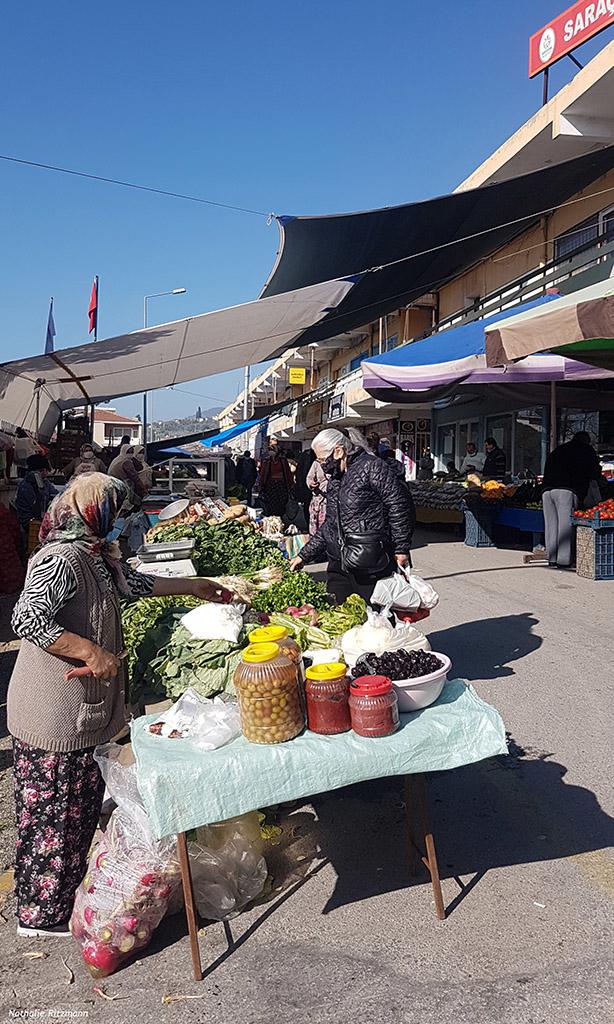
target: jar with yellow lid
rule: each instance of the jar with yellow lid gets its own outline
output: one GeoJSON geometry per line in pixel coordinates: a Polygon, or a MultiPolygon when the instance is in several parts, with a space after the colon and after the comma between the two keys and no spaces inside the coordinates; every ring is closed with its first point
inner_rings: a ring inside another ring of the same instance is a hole
{"type": "Polygon", "coordinates": [[[349,692],[349,683],[346,666],[341,663],[325,663],[313,665],[306,670],[305,694],[306,698],[308,728],[313,732],[326,735],[333,735],[349,731],[351,727],[350,713],[348,704],[349,692]]]}
{"type": "Polygon", "coordinates": [[[249,644],[274,643],[278,645],[282,654],[286,655],[295,664],[300,664],[302,659],[302,652],[298,643],[290,637],[289,632],[285,627],[271,624],[266,626],[259,627],[251,631],[248,637],[249,644]]]}
{"type": "Polygon", "coordinates": [[[244,651],[234,674],[234,683],[239,701],[242,730],[245,737],[252,742],[264,744],[273,744],[287,741],[295,737],[303,730],[305,723],[300,697],[297,666],[286,655],[282,654],[278,645],[274,643],[249,644],[244,651]]]}

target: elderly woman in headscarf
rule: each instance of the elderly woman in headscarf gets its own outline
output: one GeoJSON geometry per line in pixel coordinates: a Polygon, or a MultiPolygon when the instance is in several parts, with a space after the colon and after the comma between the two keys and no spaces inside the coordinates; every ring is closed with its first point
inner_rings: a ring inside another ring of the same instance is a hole
{"type": "Polygon", "coordinates": [[[314,438],[312,445],[316,458],[330,478],[327,487],[326,517],[321,527],[291,563],[291,568],[295,570],[308,563],[328,561],[327,582],[329,592],[341,603],[352,594],[357,593],[369,602],[377,580],[390,575],[398,566],[405,567],[409,565],[410,544],[415,523],[415,508],[408,489],[388,461],[380,458],[372,452],[359,432],[350,428],[345,432],[330,428],[322,431],[314,438]]]}
{"type": "Polygon", "coordinates": [[[40,532],[41,545],[30,560],[24,589],[13,613],[12,627],[22,641],[8,692],[8,728],[13,737],[15,795],[18,833],[15,870],[19,935],[66,934],[75,892],[86,870],[88,852],[101,810],[104,784],[92,753],[95,747],[120,733],[126,722],[125,694],[127,678],[124,655],[119,599],[187,593],[208,601],[229,601],[233,595],[205,579],[163,579],[138,573],[121,564],[117,544],[106,540],[128,492],[124,483],[98,473],[78,475],[53,502],[43,520],[40,532]]]}
{"type": "Polygon", "coordinates": [[[145,461],[145,446],[137,444],[123,444],[120,453],[111,463],[108,471],[110,476],[124,482],[128,487],[132,506],[138,508],[151,487],[152,479],[152,471],[145,461]]]}
{"type": "Polygon", "coordinates": [[[74,476],[83,473],[99,472],[106,473],[107,469],[103,461],[97,457],[92,444],[88,442],[82,445],[78,456],[73,459],[63,468],[62,473],[67,482],[74,476]]]}

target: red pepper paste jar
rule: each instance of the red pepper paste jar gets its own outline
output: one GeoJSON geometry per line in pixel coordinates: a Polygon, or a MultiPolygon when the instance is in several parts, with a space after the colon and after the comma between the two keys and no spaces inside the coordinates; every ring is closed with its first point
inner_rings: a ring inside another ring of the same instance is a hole
{"type": "Polygon", "coordinates": [[[366,675],[353,680],[350,684],[349,707],[353,732],[365,737],[382,737],[390,735],[398,729],[400,724],[397,695],[389,678],[381,675],[366,675]]]}
{"type": "Polygon", "coordinates": [[[305,693],[306,699],[308,729],[318,734],[333,735],[349,731],[351,727],[350,714],[348,703],[349,685],[346,666],[340,663],[324,663],[311,666],[306,671],[305,693]]]}

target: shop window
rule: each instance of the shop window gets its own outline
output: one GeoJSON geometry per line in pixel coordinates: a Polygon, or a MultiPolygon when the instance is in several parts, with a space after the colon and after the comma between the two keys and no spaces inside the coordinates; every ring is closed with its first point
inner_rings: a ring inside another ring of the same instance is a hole
{"type": "Polygon", "coordinates": [[[454,461],[456,449],[456,431],[457,425],[454,423],[439,426],[437,433],[438,444],[437,445],[437,470],[445,470],[448,462],[454,461]]]}
{"type": "Polygon", "coordinates": [[[542,406],[518,411],[516,417],[514,436],[514,454],[513,471],[517,474],[528,472],[539,476],[543,469],[543,459],[545,447],[545,412],[542,406]]]}
{"type": "Polygon", "coordinates": [[[510,414],[487,417],[485,437],[494,437],[499,447],[505,452],[506,460],[506,471],[510,472],[512,468],[513,432],[512,415],[510,414]]]}
{"type": "Polygon", "coordinates": [[[385,351],[391,351],[396,348],[399,344],[399,335],[395,334],[386,339],[385,344],[385,351]]]}
{"type": "Polygon", "coordinates": [[[364,350],[360,355],[355,357],[350,361],[349,366],[349,370],[352,371],[358,369],[363,361],[369,358],[369,352],[364,350]]]}

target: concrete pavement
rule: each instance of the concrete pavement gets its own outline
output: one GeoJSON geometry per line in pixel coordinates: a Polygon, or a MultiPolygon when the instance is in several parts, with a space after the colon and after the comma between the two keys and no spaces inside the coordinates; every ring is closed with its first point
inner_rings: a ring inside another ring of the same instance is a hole
{"type": "MultiPolygon", "coordinates": [[[[523,566],[521,551],[471,550],[441,534],[420,534],[414,558],[416,567],[441,593],[441,604],[426,623],[433,647],[451,655],[456,675],[466,678],[501,712],[510,734],[510,755],[435,777],[430,786],[448,920],[435,920],[430,887],[424,879],[410,886],[405,864],[400,787],[396,780],[375,782],[316,799],[283,819],[282,845],[271,851],[276,878],[294,884],[272,902],[230,922],[236,947],[229,953],[222,925],[208,927],[201,943],[208,973],[201,985],[190,981],[189,947],[180,916],[163,921],[154,944],[135,965],[102,983],[111,1003],[94,994],[71,941],[16,942],[13,921],[0,924],[4,998],[0,1021],[16,1010],[57,1009],[91,1021],[206,1020],[244,1024],[276,1020],[290,1024],[375,1024],[394,1021],[427,1024],[603,1024],[614,1015],[613,939],[614,893],[612,751],[613,720],[611,667],[614,584],[587,581],[538,566],[523,566]],[[198,997],[162,1006],[164,994],[198,997]],[[46,959],[24,960],[25,950],[44,950],[46,959]],[[60,957],[75,971],[71,985],[60,957]]],[[[3,820],[4,862],[10,862],[10,835],[3,820]]]]}

